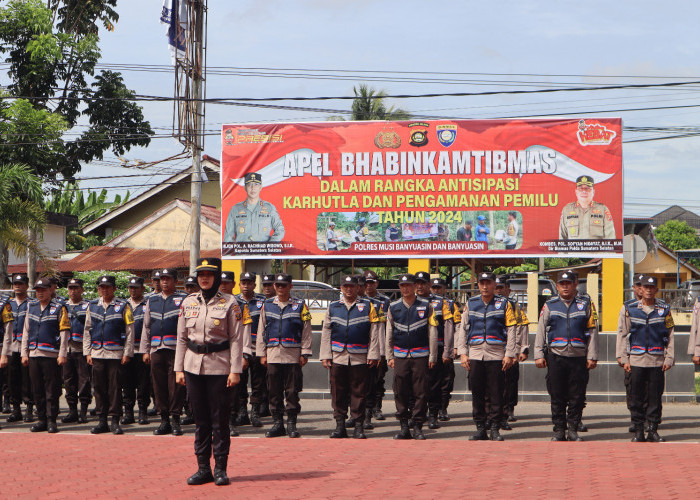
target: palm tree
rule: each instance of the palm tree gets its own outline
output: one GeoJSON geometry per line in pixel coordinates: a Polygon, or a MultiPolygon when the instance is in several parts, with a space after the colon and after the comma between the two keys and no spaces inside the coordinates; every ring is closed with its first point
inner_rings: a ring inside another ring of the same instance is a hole
{"type": "MultiPolygon", "coordinates": [[[[351,120],[356,121],[364,121],[373,120],[392,121],[407,120],[411,118],[411,114],[406,110],[392,106],[387,108],[384,102],[386,93],[383,89],[378,91],[365,84],[361,84],[357,87],[352,87],[355,97],[352,102],[351,111],[351,120]]],[[[346,119],[339,115],[333,115],[328,117],[328,121],[343,121],[346,119]]]]}
{"type": "Polygon", "coordinates": [[[23,164],[0,164],[0,286],[4,286],[7,277],[8,251],[12,250],[18,256],[26,255],[27,251],[35,252],[40,255],[42,254],[36,242],[28,236],[28,229],[41,235],[46,222],[44,210],[40,203],[42,199],[42,184],[40,178],[33,174],[31,167],[23,164]]]}

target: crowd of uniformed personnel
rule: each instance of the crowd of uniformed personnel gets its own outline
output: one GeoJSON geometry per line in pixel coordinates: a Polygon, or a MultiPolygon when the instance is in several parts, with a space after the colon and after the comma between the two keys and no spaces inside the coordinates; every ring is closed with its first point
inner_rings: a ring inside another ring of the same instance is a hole
{"type": "MultiPolygon", "coordinates": [[[[312,353],[311,315],[304,300],[294,296],[292,278],[286,273],[262,275],[263,294],[255,294],[257,273],[245,272],[240,276],[240,294],[234,296],[235,274],[221,269],[221,259],[199,259],[196,275],[185,278],[186,293],[177,292],[178,274],[174,269],[159,269],[152,274],[153,291],[147,294],[143,277],[129,278],[129,300],[115,297],[116,281],[112,275],[100,276],[95,284],[100,298],[89,301],[82,299],[86,283],[76,277],[68,282],[68,298],[56,295],[58,280],[44,276],[34,283],[35,299],[28,298],[28,275],[12,275],[13,295],[0,297],[0,309],[4,332],[0,360],[5,386],[8,422],[35,422],[30,431],[58,433],[59,398],[64,387],[68,408],[62,423],[88,423],[88,409],[94,395],[96,424],[89,432],[123,434],[121,424],[147,424],[151,398],[162,421],[153,434],[182,434],[182,424],[194,423],[198,470],[187,482],[227,484],[226,468],[230,439],[241,425],[263,426],[262,417],[273,416],[265,437],[300,437],[297,427],[304,367],[312,353]],[[213,474],[209,464],[212,451],[216,462],[213,474]]],[[[529,325],[523,309],[511,295],[507,276],[484,272],[477,275],[478,292],[461,306],[445,296],[446,282],[425,272],[398,276],[399,299],[393,301],[377,292],[379,277],[369,269],[362,274],[342,276],[340,298],[328,305],[321,331],[320,360],[329,371],[332,410],[337,425],[330,438],[348,438],[347,428],[353,428],[353,438],[365,439],[373,419],[384,420],[382,405],[387,367],[393,368],[393,390],[399,429],[394,439],[425,439],[423,424],[434,430],[450,418],[447,412],[455,377],[454,359],[467,370],[476,432],[469,439],[503,441],[500,430],[510,430],[517,401],[518,365],[530,356],[529,325]]],[[[591,298],[577,290],[578,276],[569,269],[557,274],[557,295],[546,302],[541,311],[532,355],[538,368],[546,368],[555,441],[579,441],[589,373],[598,364],[598,316],[591,298]]],[[[619,316],[616,356],[624,371],[633,440],[659,442],[664,373],[674,365],[674,324],[668,304],[656,298],[658,285],[655,277],[635,275],[634,298],[624,303],[619,316]]],[[[700,302],[695,303],[688,351],[700,365],[700,302]]]]}

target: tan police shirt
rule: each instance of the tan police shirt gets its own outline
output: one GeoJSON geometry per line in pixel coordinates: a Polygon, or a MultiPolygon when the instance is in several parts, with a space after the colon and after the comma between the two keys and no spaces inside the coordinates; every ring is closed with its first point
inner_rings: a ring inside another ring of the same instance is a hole
{"type": "MultiPolygon", "coordinates": [[[[122,359],[122,357],[133,357],[134,351],[134,322],[131,307],[128,302],[124,302],[124,307],[120,309],[122,313],[122,317],[126,326],[125,331],[125,339],[123,348],[118,350],[109,350],[104,348],[92,349],[91,335],[92,323],[91,313],[89,307],[86,315],[83,342],[83,355],[90,356],[96,359],[122,359]]],[[[101,297],[98,302],[105,310],[113,302],[105,303],[101,297]]]]}
{"type": "MultiPolygon", "coordinates": [[[[666,325],[669,330],[668,344],[664,350],[664,355],[655,355],[647,353],[637,354],[632,354],[628,353],[628,338],[630,333],[631,321],[623,304],[618,320],[618,329],[616,347],[616,356],[623,365],[628,363],[632,366],[641,367],[659,367],[664,365],[669,366],[674,366],[674,325],[671,313],[667,318],[666,325]]],[[[656,307],[641,305],[643,311],[647,314],[653,311],[656,307]]]]}
{"type": "MultiPolygon", "coordinates": [[[[334,364],[355,366],[354,365],[366,364],[368,360],[380,360],[380,350],[379,346],[380,338],[380,329],[382,329],[382,324],[374,306],[370,301],[367,301],[370,307],[369,319],[370,323],[368,327],[370,338],[368,353],[350,353],[346,348],[341,352],[334,351],[331,347],[331,336],[332,326],[330,312],[330,305],[327,311],[323,322],[320,351],[320,360],[332,360],[334,364]]],[[[342,296],[340,302],[349,310],[358,301],[349,302],[342,296]]]]}
{"type": "MultiPolygon", "coordinates": [[[[264,305],[261,311],[256,344],[256,356],[261,358],[266,357],[268,363],[291,364],[298,364],[302,355],[307,356],[311,356],[312,352],[312,335],[311,316],[305,303],[301,312],[303,324],[301,335],[301,347],[287,347],[280,345],[268,347],[265,341],[265,328],[267,324],[264,305]]],[[[274,301],[282,310],[290,302],[282,302],[275,296],[274,301]]]]}
{"type": "Polygon", "coordinates": [[[584,208],[577,201],[566,204],[562,211],[559,229],[559,238],[563,240],[574,239],[615,239],[615,232],[612,214],[606,206],[601,203],[593,201],[590,207],[584,208]]]}

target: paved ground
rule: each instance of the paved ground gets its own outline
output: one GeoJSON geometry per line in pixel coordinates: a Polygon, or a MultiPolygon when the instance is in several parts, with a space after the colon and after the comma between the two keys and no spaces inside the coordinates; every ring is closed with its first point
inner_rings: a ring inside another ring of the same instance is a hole
{"type": "Polygon", "coordinates": [[[590,429],[583,443],[552,443],[548,407],[541,403],[521,403],[518,408],[519,419],[503,443],[465,441],[474,428],[468,420],[471,405],[463,402],[451,405],[452,420],[436,431],[426,431],[428,441],[397,442],[390,439],[397,427],[393,418],[382,421],[367,441],[327,439],[333,425],[327,400],[304,400],[299,426],[304,438],[296,440],[286,438],[266,439],[261,437],[270,420],[262,430],[242,427],[242,436],[232,440],[232,455],[229,471],[234,483],[225,489],[209,485],[189,488],[183,480],[196,469],[192,451],[193,427],[187,427],[185,437],[151,436],[154,426],[125,426],[125,436],[89,435],[89,425],[60,425],[59,435],[31,434],[26,424],[2,424],[0,451],[3,455],[1,498],[24,497],[75,498],[78,483],[92,486],[91,497],[191,498],[195,497],[316,498],[362,498],[382,496],[392,498],[473,497],[479,494],[500,497],[516,495],[520,497],[590,497],[675,498],[697,494],[700,487],[700,406],[692,404],[665,404],[661,434],[669,440],[668,444],[630,443],[628,415],[624,404],[589,404],[584,417],[590,429]]]}

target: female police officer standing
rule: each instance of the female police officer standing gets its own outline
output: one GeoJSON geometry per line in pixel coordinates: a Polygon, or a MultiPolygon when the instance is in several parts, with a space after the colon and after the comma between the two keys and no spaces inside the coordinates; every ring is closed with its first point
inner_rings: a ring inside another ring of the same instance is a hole
{"type": "Polygon", "coordinates": [[[221,259],[198,259],[196,270],[197,280],[202,290],[183,299],[178,324],[178,336],[174,369],[177,383],[186,385],[189,400],[195,422],[195,451],[199,470],[186,481],[191,485],[198,485],[214,481],[216,485],[230,484],[226,472],[230,444],[229,427],[230,399],[229,390],[239,382],[243,364],[244,316],[234,296],[218,292],[221,274],[221,259]],[[213,476],[210,464],[212,449],[216,461],[213,476]]]}

